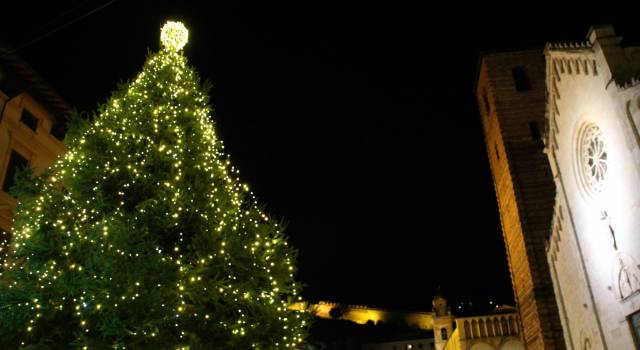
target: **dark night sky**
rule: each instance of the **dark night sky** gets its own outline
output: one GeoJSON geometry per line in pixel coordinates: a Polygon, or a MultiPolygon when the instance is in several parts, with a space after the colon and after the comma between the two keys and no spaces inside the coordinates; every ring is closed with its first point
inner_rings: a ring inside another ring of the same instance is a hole
{"type": "Polygon", "coordinates": [[[306,284],[306,298],[426,310],[439,283],[451,300],[514,302],[479,117],[472,93],[478,52],[493,49],[541,46],[548,40],[583,40],[590,24],[613,22],[621,34],[630,35],[634,28],[633,12],[588,14],[591,9],[546,12],[511,8],[460,8],[376,7],[332,7],[318,3],[315,7],[224,8],[204,7],[204,2],[156,1],[116,1],[86,17],[78,19],[109,1],[76,0],[47,5],[39,1],[25,1],[16,11],[5,11],[0,24],[0,38],[13,48],[28,44],[17,52],[79,110],[90,110],[106,100],[118,82],[132,79],[141,68],[148,50],[158,50],[160,27],[166,19],[182,19],[191,30],[186,56],[203,78],[213,82],[212,99],[218,131],[236,165],[271,214],[287,221],[290,240],[299,250],[299,279],[306,284]],[[79,18],[63,29],[52,31],[79,18]]]}

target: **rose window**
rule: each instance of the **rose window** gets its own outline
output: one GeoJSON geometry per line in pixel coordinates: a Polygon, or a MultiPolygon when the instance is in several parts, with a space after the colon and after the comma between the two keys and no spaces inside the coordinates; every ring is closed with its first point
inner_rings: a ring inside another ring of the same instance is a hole
{"type": "Polygon", "coordinates": [[[605,143],[600,128],[595,125],[591,124],[584,129],[581,136],[580,149],[580,155],[581,171],[585,185],[591,192],[602,192],[604,189],[604,185],[607,169],[607,152],[605,143]]]}

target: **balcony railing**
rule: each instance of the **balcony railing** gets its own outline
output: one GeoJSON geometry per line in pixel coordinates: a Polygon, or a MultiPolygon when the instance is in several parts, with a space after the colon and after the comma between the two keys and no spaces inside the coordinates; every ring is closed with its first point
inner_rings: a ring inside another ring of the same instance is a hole
{"type": "Polygon", "coordinates": [[[517,320],[517,316],[514,312],[510,314],[501,314],[495,315],[460,318],[456,319],[456,324],[459,331],[459,336],[461,340],[465,340],[485,338],[500,337],[518,336],[520,332],[517,320]]]}

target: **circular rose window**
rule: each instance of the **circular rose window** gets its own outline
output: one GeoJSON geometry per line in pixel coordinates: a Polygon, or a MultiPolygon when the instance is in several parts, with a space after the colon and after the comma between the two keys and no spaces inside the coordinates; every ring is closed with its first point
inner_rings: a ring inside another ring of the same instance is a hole
{"type": "Polygon", "coordinates": [[[581,131],[579,142],[579,155],[580,171],[585,186],[590,193],[598,193],[604,190],[605,181],[607,169],[607,154],[606,145],[603,139],[602,133],[599,127],[593,124],[589,124],[581,131]]]}

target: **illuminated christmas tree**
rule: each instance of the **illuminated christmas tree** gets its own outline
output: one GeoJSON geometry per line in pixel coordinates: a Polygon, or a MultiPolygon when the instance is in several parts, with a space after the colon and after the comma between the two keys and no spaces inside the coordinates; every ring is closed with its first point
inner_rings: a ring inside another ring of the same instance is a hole
{"type": "Polygon", "coordinates": [[[134,81],[119,88],[84,126],[76,126],[68,136],[69,152],[45,174],[18,187],[19,201],[13,239],[0,284],[0,347],[4,349],[252,349],[296,348],[304,338],[306,315],[287,309],[298,297],[298,285],[294,280],[295,250],[288,246],[280,225],[265,214],[226,156],[212,124],[207,92],[181,52],[188,39],[188,30],[179,22],[168,22],[162,29],[160,52],[151,55],[134,81]]]}

